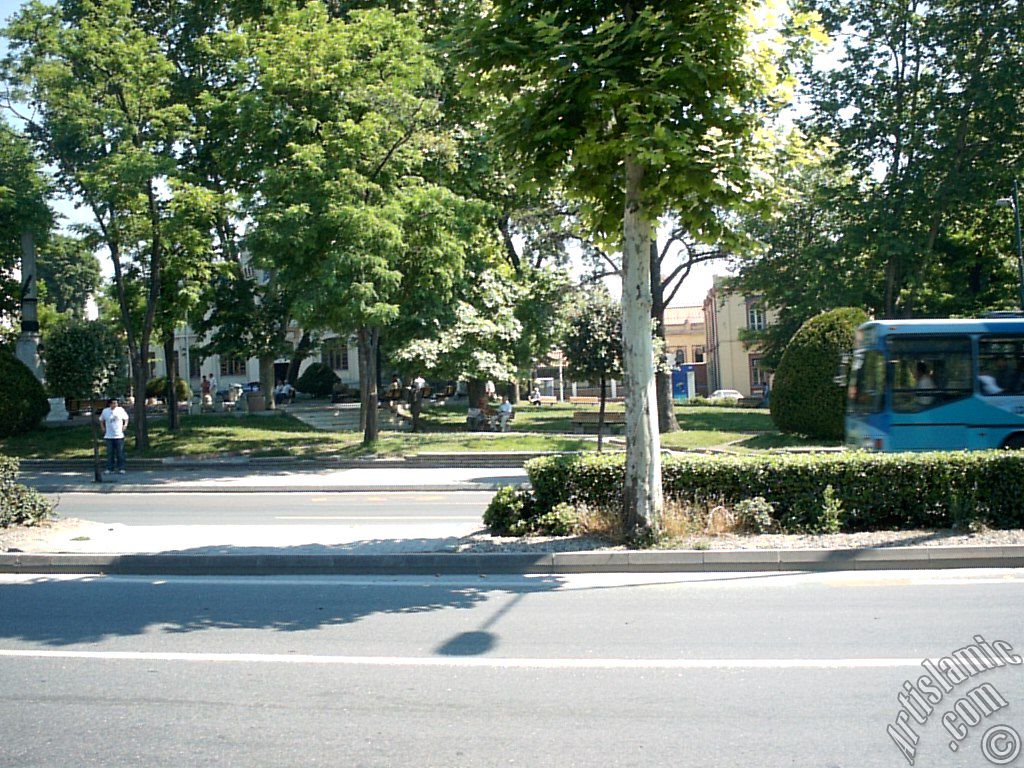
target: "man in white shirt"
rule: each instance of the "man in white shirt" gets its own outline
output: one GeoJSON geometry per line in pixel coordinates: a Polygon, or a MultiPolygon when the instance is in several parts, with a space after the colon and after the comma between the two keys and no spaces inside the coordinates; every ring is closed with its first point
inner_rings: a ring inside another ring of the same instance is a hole
{"type": "Polygon", "coordinates": [[[503,401],[498,410],[499,412],[499,428],[501,432],[508,431],[508,426],[513,414],[513,407],[507,397],[503,397],[503,401]]]}
{"type": "Polygon", "coordinates": [[[128,413],[119,404],[115,397],[107,401],[107,406],[100,415],[100,420],[104,427],[104,438],[107,448],[107,472],[112,473],[116,470],[120,474],[125,474],[126,461],[125,454],[125,430],[129,421],[128,413]]]}

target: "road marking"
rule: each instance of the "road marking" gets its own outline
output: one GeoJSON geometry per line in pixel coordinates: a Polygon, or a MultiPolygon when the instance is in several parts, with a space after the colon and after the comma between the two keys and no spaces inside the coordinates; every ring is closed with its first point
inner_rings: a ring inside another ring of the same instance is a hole
{"type": "Polygon", "coordinates": [[[323,521],[329,520],[334,521],[352,520],[357,521],[479,521],[482,516],[456,516],[450,515],[444,516],[412,515],[402,516],[394,515],[364,516],[333,516],[294,515],[290,516],[275,516],[274,520],[323,521]]]}
{"type": "Polygon", "coordinates": [[[905,658],[773,659],[654,659],[602,658],[516,658],[449,656],[403,657],[288,654],[149,652],[115,651],[26,650],[0,649],[0,658],[75,659],[110,661],[147,661],[223,663],[294,664],[389,667],[453,667],[507,669],[598,669],[651,670],[840,669],[912,668],[921,666],[921,659],[905,658]]]}

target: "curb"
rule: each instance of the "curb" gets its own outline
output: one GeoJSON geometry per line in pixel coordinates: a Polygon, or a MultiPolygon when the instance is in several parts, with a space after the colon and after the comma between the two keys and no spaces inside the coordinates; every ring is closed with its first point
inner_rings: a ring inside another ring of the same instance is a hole
{"type": "Polygon", "coordinates": [[[164,485],[105,483],[98,484],[94,483],[78,485],[38,485],[28,482],[29,486],[40,493],[54,495],[77,493],[116,494],[219,494],[346,493],[389,493],[426,492],[430,493],[476,491],[482,492],[495,491],[507,485],[519,486],[524,484],[520,479],[510,478],[508,482],[465,484],[450,484],[416,485],[412,484],[331,486],[313,485],[300,485],[280,486],[272,485],[250,486],[215,486],[182,484],[164,485]]]}
{"type": "Polygon", "coordinates": [[[123,555],[0,553],[0,573],[51,573],[149,575],[370,575],[513,574],[644,573],[766,571],[818,571],[1024,567],[1024,546],[981,546],[977,547],[920,547],[847,550],[655,551],[632,551],[540,553],[434,553],[379,555],[288,554],[234,555],[156,553],[123,555]]]}

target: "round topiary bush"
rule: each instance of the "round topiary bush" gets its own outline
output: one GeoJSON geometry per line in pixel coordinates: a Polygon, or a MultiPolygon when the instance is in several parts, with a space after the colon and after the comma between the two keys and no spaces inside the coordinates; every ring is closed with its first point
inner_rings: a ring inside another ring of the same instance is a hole
{"type": "Polygon", "coordinates": [[[46,334],[45,343],[46,384],[51,394],[65,398],[84,399],[95,397],[120,396],[128,389],[127,366],[122,345],[113,330],[100,321],[70,319],[60,323],[46,334]]]}
{"type": "Polygon", "coordinates": [[[340,382],[340,378],[335,374],[334,370],[324,363],[313,363],[299,376],[294,387],[300,392],[312,395],[314,397],[326,397],[332,393],[336,384],[340,382]]]}
{"type": "Polygon", "coordinates": [[[834,380],[839,370],[842,355],[853,349],[855,329],[868,319],[865,312],[856,308],[839,308],[811,318],[802,325],[784,351],[776,373],[770,399],[770,410],[773,421],[781,431],[801,434],[817,438],[835,440],[842,439],[844,434],[845,389],[834,380]]]}
{"type": "Polygon", "coordinates": [[[0,350],[0,437],[5,437],[26,432],[36,428],[49,411],[49,404],[42,384],[23,363],[8,351],[0,350]]]}

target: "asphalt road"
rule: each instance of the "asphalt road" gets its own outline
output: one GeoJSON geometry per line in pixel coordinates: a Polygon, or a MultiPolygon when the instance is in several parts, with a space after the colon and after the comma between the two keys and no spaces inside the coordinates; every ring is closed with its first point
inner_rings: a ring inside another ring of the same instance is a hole
{"type": "Polygon", "coordinates": [[[375,493],[350,492],[325,494],[309,493],[239,493],[225,494],[179,493],[170,494],[134,493],[103,494],[89,493],[66,493],[53,496],[58,502],[57,515],[92,521],[130,525],[314,525],[337,523],[360,525],[471,522],[482,524],[482,515],[494,491],[420,492],[389,492],[375,493]]]}
{"type": "MultiPolygon", "coordinates": [[[[1024,650],[1024,574],[1015,570],[838,574],[747,574],[506,578],[109,578],[14,576],[0,577],[0,705],[4,713],[0,766],[602,766],[908,766],[885,729],[897,716],[902,682],[921,677],[921,659],[946,657],[978,636],[1024,650]]],[[[1006,665],[952,686],[923,726],[909,721],[918,737],[914,766],[987,766],[980,742],[997,758],[1007,741],[982,737],[993,724],[1008,725],[1024,733],[1024,666],[1006,665]],[[1009,706],[987,712],[960,742],[952,739],[940,720],[966,693],[988,682],[1009,706]]],[[[1024,765],[1022,758],[998,764],[1024,765]]]]}

